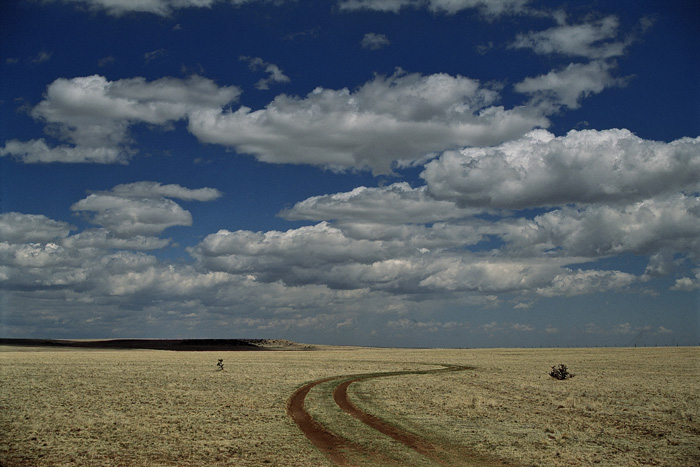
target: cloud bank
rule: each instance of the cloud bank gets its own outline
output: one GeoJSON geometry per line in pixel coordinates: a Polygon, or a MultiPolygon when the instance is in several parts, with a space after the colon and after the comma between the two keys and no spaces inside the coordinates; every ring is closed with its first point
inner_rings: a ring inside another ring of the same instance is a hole
{"type": "Polygon", "coordinates": [[[539,111],[525,107],[506,109],[498,104],[498,92],[466,77],[443,74],[424,75],[399,71],[391,76],[377,76],[354,91],[317,88],[303,98],[280,94],[263,109],[255,110],[243,106],[234,111],[223,108],[239,98],[240,89],[234,86],[220,87],[210,80],[196,76],[187,79],[165,78],[150,82],[140,77],[111,82],[100,76],[56,80],[48,88],[45,99],[32,109],[31,116],[46,123],[46,131],[57,139],[70,143],[52,146],[43,139],[27,141],[9,140],[0,151],[0,155],[11,155],[26,163],[63,162],[126,163],[135,152],[129,133],[130,126],[144,123],[168,129],[174,122],[187,119],[189,131],[201,141],[231,147],[240,153],[252,154],[263,162],[317,165],[337,170],[370,168],[377,173],[389,173],[395,163],[410,164],[450,148],[490,145],[520,136],[535,127],[548,125],[548,120],[539,111]]]}

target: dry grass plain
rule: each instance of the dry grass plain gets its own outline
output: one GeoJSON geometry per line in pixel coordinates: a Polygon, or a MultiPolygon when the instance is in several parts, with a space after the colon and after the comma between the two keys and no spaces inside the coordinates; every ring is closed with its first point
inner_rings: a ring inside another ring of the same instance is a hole
{"type": "MultiPolygon", "coordinates": [[[[515,465],[632,465],[700,466],[700,348],[435,350],[334,348],[312,351],[248,352],[177,352],[146,350],[55,350],[4,347],[0,352],[0,465],[5,466],[257,466],[261,465],[300,466],[331,465],[308,441],[285,412],[288,397],[303,383],[331,376],[434,368],[436,364],[468,365],[476,368],[468,371],[384,377],[359,381],[349,386],[350,397],[359,407],[396,425],[446,446],[464,446],[515,465]],[[577,377],[564,381],[552,380],[547,373],[550,366],[565,362],[577,377]],[[216,371],[218,358],[224,359],[225,371],[216,371]]],[[[334,431],[362,443],[376,445],[407,465],[428,465],[340,411],[320,385],[307,396],[308,411],[334,431]]]]}

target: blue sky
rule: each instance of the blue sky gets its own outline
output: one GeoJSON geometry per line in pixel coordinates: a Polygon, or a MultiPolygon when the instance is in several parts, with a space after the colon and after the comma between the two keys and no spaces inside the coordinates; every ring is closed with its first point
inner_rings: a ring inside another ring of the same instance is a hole
{"type": "Polygon", "coordinates": [[[85,338],[147,337],[174,338],[275,337],[310,343],[442,347],[649,345],[697,345],[700,340],[700,47],[696,39],[700,8],[695,1],[540,2],[524,0],[143,0],[41,0],[3,3],[0,10],[0,330],[2,337],[85,338]]]}

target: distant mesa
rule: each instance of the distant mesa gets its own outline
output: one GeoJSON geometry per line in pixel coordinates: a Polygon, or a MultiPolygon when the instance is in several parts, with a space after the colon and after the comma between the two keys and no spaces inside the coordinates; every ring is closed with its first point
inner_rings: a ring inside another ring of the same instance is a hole
{"type": "Polygon", "coordinates": [[[180,351],[247,351],[270,350],[314,350],[313,346],[280,339],[121,339],[85,340],[44,339],[0,338],[0,346],[42,347],[53,348],[117,349],[142,349],[180,351]]]}

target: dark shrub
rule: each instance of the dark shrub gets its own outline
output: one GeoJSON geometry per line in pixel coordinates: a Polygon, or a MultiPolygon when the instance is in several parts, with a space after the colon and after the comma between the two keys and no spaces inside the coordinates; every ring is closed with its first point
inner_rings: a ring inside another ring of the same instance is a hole
{"type": "Polygon", "coordinates": [[[559,380],[563,380],[575,377],[575,375],[569,372],[565,364],[560,364],[558,367],[554,366],[551,367],[549,374],[552,377],[559,380]]]}

